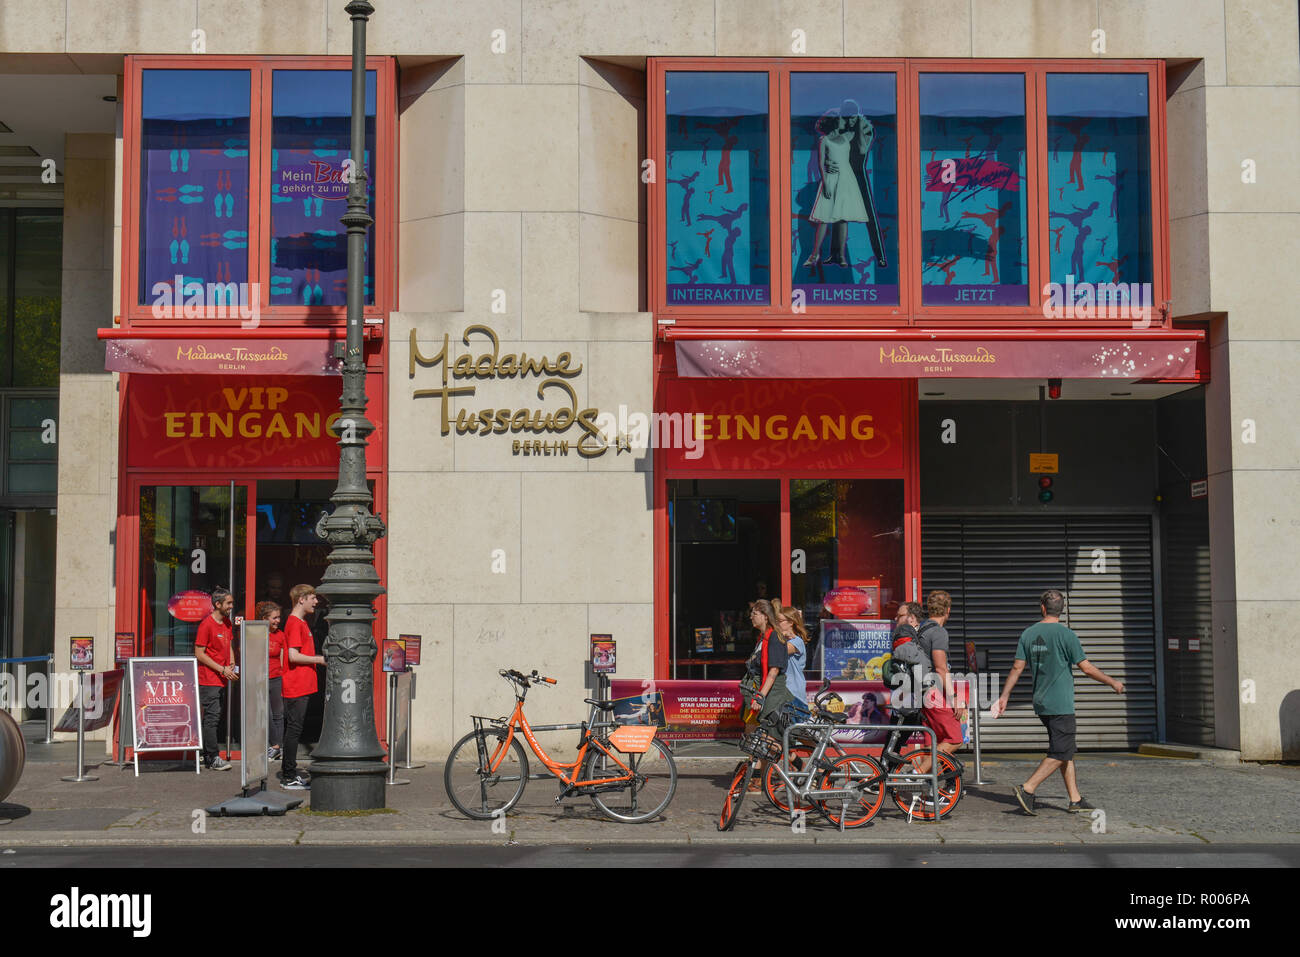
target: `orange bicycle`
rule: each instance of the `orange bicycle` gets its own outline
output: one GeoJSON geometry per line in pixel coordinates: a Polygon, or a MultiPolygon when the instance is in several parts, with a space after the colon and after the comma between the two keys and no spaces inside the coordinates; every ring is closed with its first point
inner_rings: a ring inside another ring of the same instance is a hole
{"type": "Polygon", "coordinates": [[[502,816],[518,803],[530,778],[545,778],[547,774],[530,775],[527,757],[515,733],[519,731],[548,773],[560,781],[561,789],[555,803],[574,796],[589,796],[594,806],[613,821],[642,822],[655,818],[667,807],[675,793],[677,771],[670,749],[655,737],[655,726],[617,725],[612,721],[613,701],[585,700],[591,707],[588,721],[578,724],[530,726],[522,710],[528,689],[534,684],[555,685],[556,679],[540,676],[535,669],[529,676],[510,669],[498,673],[515,687],[516,705],[509,718],[472,717],[475,728],[455,745],[445,764],[444,781],[448,797],[460,812],[472,818],[485,820],[502,816]],[[581,730],[580,744],[575,760],[566,764],[552,759],[535,739],[535,731],[581,730]],[[608,718],[597,722],[597,715],[608,718]]]}

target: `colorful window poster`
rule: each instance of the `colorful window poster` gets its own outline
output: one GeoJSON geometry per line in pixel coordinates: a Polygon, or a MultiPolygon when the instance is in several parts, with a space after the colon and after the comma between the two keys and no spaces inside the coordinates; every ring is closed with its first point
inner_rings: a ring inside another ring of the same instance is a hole
{"type": "Polygon", "coordinates": [[[896,78],[894,73],[818,73],[793,73],[790,78],[791,208],[791,241],[795,294],[803,293],[805,305],[844,306],[896,305],[899,301],[898,272],[898,172],[896,78]]]}
{"type": "MultiPolygon", "coordinates": [[[[350,151],[351,73],[346,70],[277,70],[273,74],[272,86],[270,214],[271,218],[270,301],[271,306],[346,305],[346,230],[338,223],[345,210],[349,184],[343,164],[350,151]]],[[[365,186],[371,211],[375,205],[375,132],[377,72],[367,70],[365,98],[366,119],[365,186]]],[[[365,239],[364,304],[374,304],[374,231],[372,226],[365,239]]]]}
{"type": "Polygon", "coordinates": [[[1153,235],[1151,225],[1149,95],[1146,74],[1047,74],[1047,160],[1050,272],[1051,280],[1067,291],[1063,305],[1074,307],[1073,318],[1083,309],[1135,303],[1139,306],[1152,306],[1153,235]]]}
{"type": "Polygon", "coordinates": [[[197,659],[193,658],[170,658],[133,658],[128,662],[135,752],[201,749],[201,740],[198,701],[197,659]]]}
{"type": "Polygon", "coordinates": [[[591,659],[593,671],[597,674],[612,674],[616,673],[617,658],[616,653],[616,641],[609,634],[592,634],[591,639],[591,659]]]}
{"type": "Polygon", "coordinates": [[[124,662],[135,654],[135,636],[133,632],[117,632],[115,635],[115,662],[120,663],[124,662]]]}
{"type": "Polygon", "coordinates": [[[822,667],[823,676],[832,679],[880,681],[882,664],[891,655],[893,623],[885,620],[850,620],[824,619],[820,622],[822,667]]]}
{"type": "Polygon", "coordinates": [[[923,304],[945,306],[1028,306],[1028,284],[1025,79],[1023,74],[935,74],[920,74],[920,132],[923,304]]]}
{"type": "Polygon", "coordinates": [[[665,211],[667,299],[669,305],[759,305],[770,304],[769,113],[767,72],[668,72],[666,79],[665,211]]]}
{"type": "Polygon", "coordinates": [[[70,669],[74,671],[93,671],[94,665],[94,637],[72,637],[70,641],[70,669]]]}
{"type": "Polygon", "coordinates": [[[405,643],[401,638],[396,639],[383,639],[383,647],[382,670],[386,673],[400,673],[406,671],[405,643]]]}
{"type": "Polygon", "coordinates": [[[421,656],[422,635],[399,635],[399,640],[404,643],[405,655],[405,660],[407,667],[419,665],[421,656]]]}
{"type": "Polygon", "coordinates": [[[711,627],[694,628],[695,647],[696,653],[710,653],[714,650],[713,631],[711,627]]]}
{"type": "Polygon", "coordinates": [[[205,290],[204,304],[218,306],[206,298],[207,283],[219,284],[223,294],[232,293],[222,305],[234,308],[238,317],[239,291],[248,291],[250,72],[246,70],[148,70],[142,72],[141,107],[139,301],[146,304],[161,301],[154,284],[170,286],[169,303],[179,295],[190,299],[196,284],[205,290]],[[182,289],[175,288],[179,276],[182,289]]]}

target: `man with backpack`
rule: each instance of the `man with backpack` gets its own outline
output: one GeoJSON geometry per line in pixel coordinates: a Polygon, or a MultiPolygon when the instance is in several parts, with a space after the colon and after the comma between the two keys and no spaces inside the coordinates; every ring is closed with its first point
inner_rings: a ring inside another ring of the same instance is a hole
{"type": "MultiPolygon", "coordinates": [[[[931,684],[925,691],[922,700],[922,723],[934,730],[937,749],[951,756],[963,742],[962,729],[953,709],[954,691],[951,673],[948,666],[949,634],[944,627],[951,613],[951,597],[948,592],[936,590],[929,593],[924,610],[917,603],[908,603],[909,610],[919,621],[917,642],[926,658],[931,684]]],[[[929,753],[918,755],[915,763],[918,773],[929,771],[930,762],[929,753]]]]}

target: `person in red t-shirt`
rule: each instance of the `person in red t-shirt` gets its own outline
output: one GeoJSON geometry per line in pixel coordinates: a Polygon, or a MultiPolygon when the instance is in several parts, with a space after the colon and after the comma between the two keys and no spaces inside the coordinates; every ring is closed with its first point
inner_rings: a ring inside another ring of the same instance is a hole
{"type": "Polygon", "coordinates": [[[232,594],[227,590],[218,586],[212,593],[213,612],[199,624],[195,645],[195,655],[198,661],[199,695],[202,718],[202,741],[204,766],[212,770],[228,770],[231,766],[229,762],[221,758],[217,744],[221,710],[221,693],[227,682],[237,680],[237,674],[232,666],[232,634],[230,616],[234,604],[232,594]]]}
{"type": "Polygon", "coordinates": [[[324,657],[316,654],[314,639],[305,619],[316,607],[318,601],[313,585],[300,584],[293,587],[290,592],[293,609],[285,624],[286,645],[288,664],[283,674],[282,691],[284,700],[285,720],[280,778],[281,786],[286,789],[301,790],[309,787],[309,780],[298,772],[296,760],[298,747],[310,698],[317,690],[316,666],[325,664],[324,657]]]}
{"type": "Polygon", "coordinates": [[[269,625],[269,664],[268,671],[269,735],[268,760],[280,760],[284,728],[284,706],[282,692],[282,679],[284,668],[284,653],[286,645],[286,637],[280,629],[282,612],[280,607],[275,601],[263,601],[256,605],[257,618],[266,620],[269,625]]]}

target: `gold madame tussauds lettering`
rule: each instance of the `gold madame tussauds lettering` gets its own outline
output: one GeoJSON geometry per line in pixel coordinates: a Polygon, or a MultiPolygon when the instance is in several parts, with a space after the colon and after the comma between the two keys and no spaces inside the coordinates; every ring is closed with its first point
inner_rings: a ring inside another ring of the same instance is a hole
{"type": "Polygon", "coordinates": [[[441,389],[414,389],[413,398],[431,397],[440,399],[440,427],[442,436],[450,434],[453,427],[459,435],[539,434],[567,432],[575,423],[583,433],[574,446],[583,457],[600,456],[609,446],[596,420],[600,410],[593,408],[579,410],[577,393],[566,380],[582,373],[582,364],[574,366],[571,352],[561,352],[552,359],[544,355],[531,356],[524,352],[501,354],[498,335],[491,328],[477,324],[466,327],[462,340],[469,347],[471,335],[484,334],[490,342],[490,350],[477,355],[467,353],[451,360],[450,335],[444,334],[441,349],[429,357],[420,352],[415,329],[410,332],[408,378],[415,378],[417,366],[430,367],[441,366],[441,389]],[[545,377],[538,385],[537,398],[545,400],[549,392],[557,390],[567,398],[567,405],[556,410],[491,408],[475,411],[463,408],[452,418],[450,398],[476,395],[476,387],[472,385],[452,386],[452,379],[507,379],[531,376],[545,377]]]}

